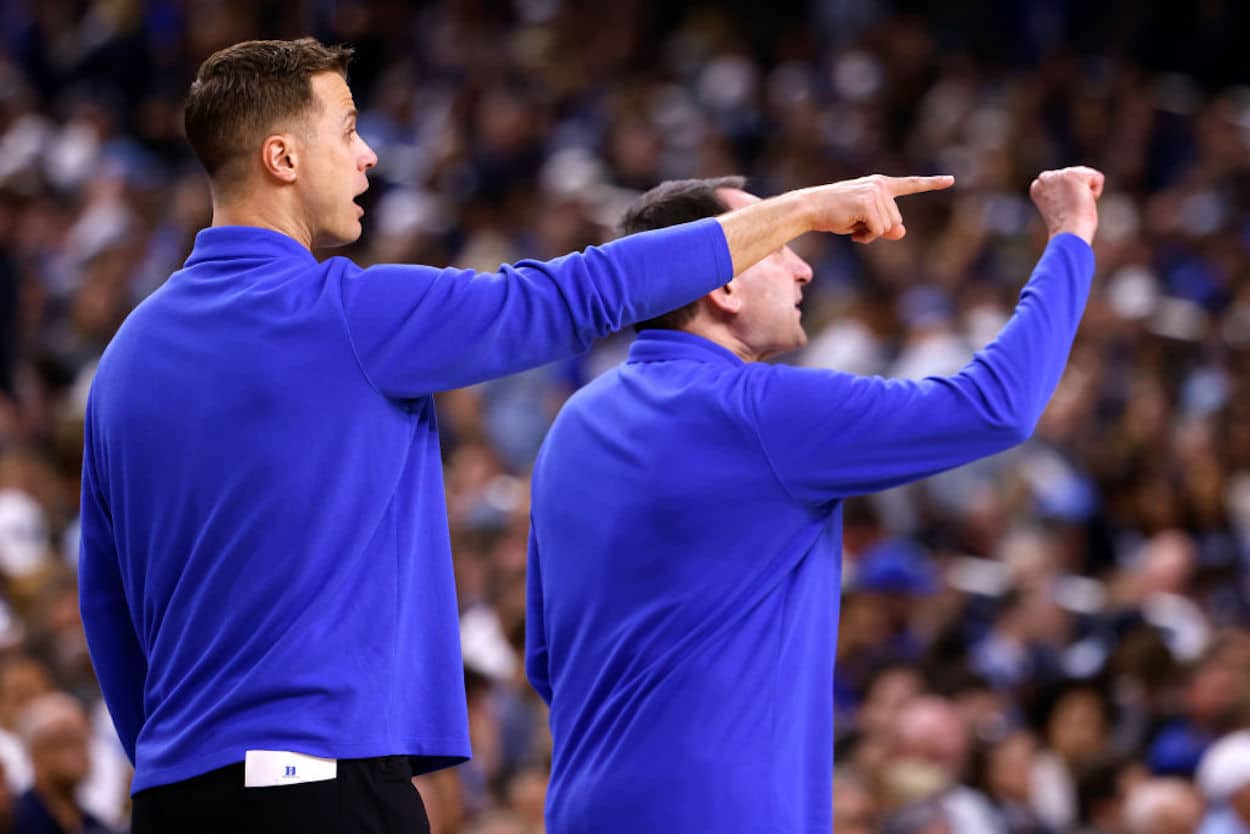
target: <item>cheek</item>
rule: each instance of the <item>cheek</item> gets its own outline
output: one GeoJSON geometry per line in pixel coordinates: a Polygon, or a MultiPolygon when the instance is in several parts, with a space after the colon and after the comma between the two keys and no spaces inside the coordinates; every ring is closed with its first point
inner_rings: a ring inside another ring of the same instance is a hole
{"type": "Polygon", "coordinates": [[[776,275],[768,283],[766,289],[768,301],[778,312],[793,313],[796,298],[794,282],[787,276],[776,275]]]}
{"type": "Polygon", "coordinates": [[[746,300],[753,308],[770,317],[777,317],[787,307],[792,307],[793,301],[788,301],[779,288],[771,282],[761,282],[750,287],[747,292],[746,300]]]}

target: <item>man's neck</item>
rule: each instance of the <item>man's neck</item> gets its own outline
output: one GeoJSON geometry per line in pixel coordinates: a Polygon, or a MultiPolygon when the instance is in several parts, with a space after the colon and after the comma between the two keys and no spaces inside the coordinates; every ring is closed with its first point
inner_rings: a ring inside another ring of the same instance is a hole
{"type": "Polygon", "coordinates": [[[248,201],[231,201],[219,200],[214,198],[212,226],[249,226],[273,230],[292,238],[307,248],[312,249],[312,234],[307,224],[282,207],[258,205],[248,201]]]}
{"type": "Polygon", "coordinates": [[[684,331],[699,336],[723,347],[735,354],[745,362],[754,362],[759,361],[763,358],[733,334],[729,328],[718,322],[709,322],[701,318],[697,318],[680,328],[684,331]]]}

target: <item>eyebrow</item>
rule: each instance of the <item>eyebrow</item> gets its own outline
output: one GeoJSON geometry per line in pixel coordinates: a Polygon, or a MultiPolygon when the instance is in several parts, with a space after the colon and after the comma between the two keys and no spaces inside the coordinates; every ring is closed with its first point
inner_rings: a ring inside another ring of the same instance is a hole
{"type": "Polygon", "coordinates": [[[343,121],[345,123],[354,119],[358,116],[358,110],[353,106],[345,115],[343,121]]]}

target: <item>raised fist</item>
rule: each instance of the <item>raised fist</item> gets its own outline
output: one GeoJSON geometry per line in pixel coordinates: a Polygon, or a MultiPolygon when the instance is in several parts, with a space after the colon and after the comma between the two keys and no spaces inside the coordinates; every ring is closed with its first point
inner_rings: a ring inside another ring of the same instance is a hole
{"type": "Polygon", "coordinates": [[[1042,172],[1030,185],[1030,196],[1038,208],[1051,236],[1066,232],[1074,234],[1091,244],[1098,224],[1098,218],[1096,202],[1103,192],[1104,174],[1094,169],[1082,166],[1042,172]]]}

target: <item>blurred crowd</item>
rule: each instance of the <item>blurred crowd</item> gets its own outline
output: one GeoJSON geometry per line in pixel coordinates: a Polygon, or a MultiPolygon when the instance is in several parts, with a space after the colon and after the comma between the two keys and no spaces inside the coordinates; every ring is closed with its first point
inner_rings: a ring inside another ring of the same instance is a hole
{"type": "MultiPolygon", "coordinates": [[[[1105,171],[1095,287],[1068,370],[1033,439],[1016,450],[907,488],[847,502],[836,696],[835,831],[1175,834],[1250,832],[1250,132],[1250,56],[1238,41],[1250,12],[1235,2],[1077,4],[1039,1],[925,4],[881,2],[686,3],[452,0],[444,3],[206,0],[6,0],[0,26],[0,770],[0,831],[125,831],[129,770],[98,694],[78,617],[75,578],[82,411],[95,362],[125,314],[179,266],[211,213],[206,182],[180,135],[181,100],[200,60],[243,38],[315,36],[357,47],[351,78],[363,134],[378,152],[362,239],[346,253],[362,263],[405,261],[488,269],[525,257],[548,258],[611,238],[624,205],[663,179],[743,173],[759,195],[870,173],[955,173],[956,190],[904,199],[907,238],[866,247],[810,235],[795,246],[816,268],[803,313],[811,344],[788,362],[910,378],[955,371],[1004,323],[1045,239],[1026,192],[1037,171],[1074,163],[1105,171]]],[[[556,409],[572,390],[623,357],[625,333],[573,361],[438,396],[474,756],[471,763],[417,780],[438,833],[541,833],[549,744],[543,707],[522,678],[528,466],[556,409]]]]}

